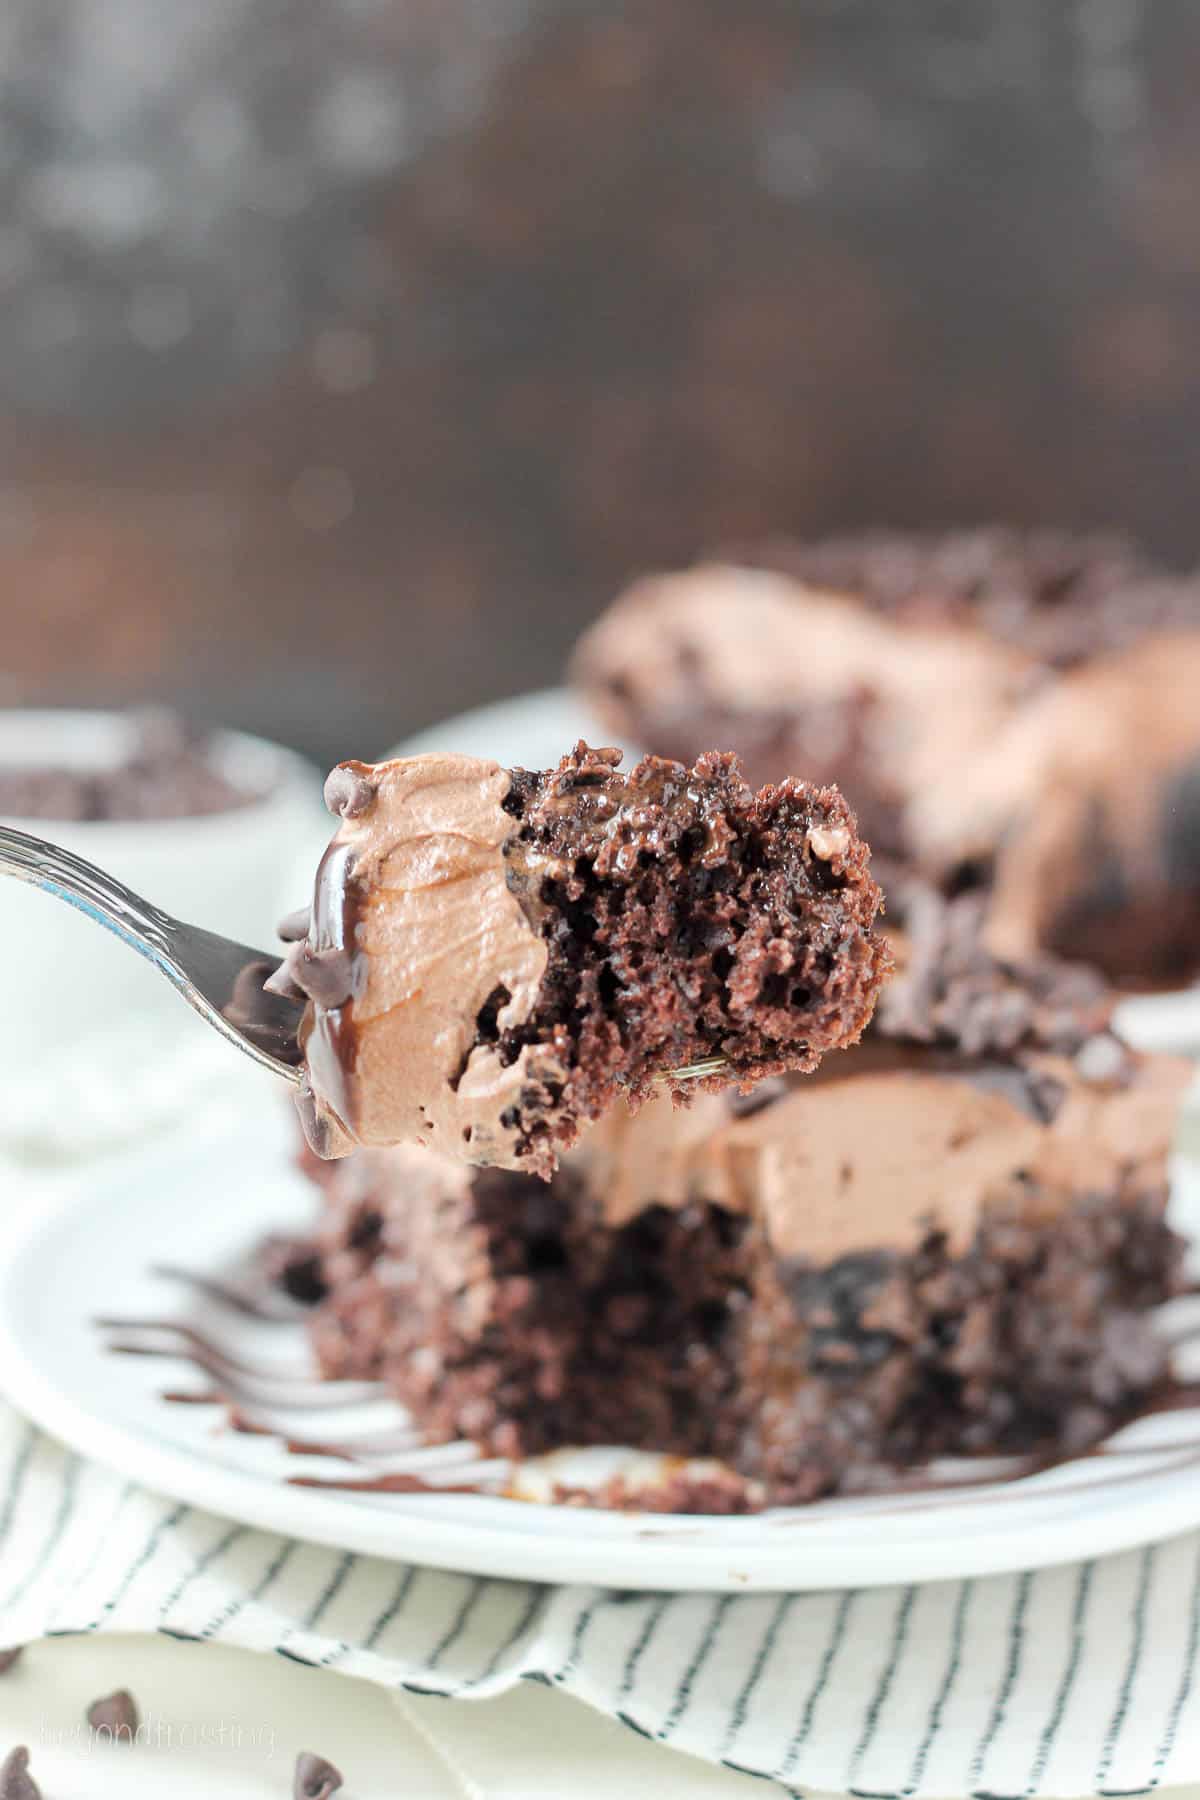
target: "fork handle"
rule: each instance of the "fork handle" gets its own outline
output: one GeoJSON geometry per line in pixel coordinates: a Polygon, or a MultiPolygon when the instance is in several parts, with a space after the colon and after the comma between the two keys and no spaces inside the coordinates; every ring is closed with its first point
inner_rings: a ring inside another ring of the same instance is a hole
{"type": "Polygon", "coordinates": [[[189,1005],[229,1042],[275,1074],[297,1085],[301,1079],[301,1054],[295,1040],[295,1019],[288,1013],[288,1001],[262,993],[262,981],[278,964],[278,959],[177,920],[99,868],[62,847],[15,828],[0,825],[0,872],[35,886],[74,907],[146,959],[167,978],[189,1005]],[[248,976],[258,1004],[258,1017],[246,1005],[248,976]],[[187,963],[203,964],[207,978],[202,981],[187,963]],[[188,958],[181,956],[181,946],[187,946],[188,958]]]}

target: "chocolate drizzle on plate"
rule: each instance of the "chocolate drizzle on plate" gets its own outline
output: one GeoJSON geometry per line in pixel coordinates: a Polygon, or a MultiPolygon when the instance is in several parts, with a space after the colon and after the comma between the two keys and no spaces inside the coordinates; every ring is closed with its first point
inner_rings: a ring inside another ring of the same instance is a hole
{"type": "Polygon", "coordinates": [[[221,1280],[168,1263],[158,1263],[151,1266],[150,1272],[157,1277],[178,1283],[248,1318],[263,1322],[292,1322],[302,1317],[302,1307],[281,1290],[281,1286],[256,1267],[243,1278],[221,1280]]]}

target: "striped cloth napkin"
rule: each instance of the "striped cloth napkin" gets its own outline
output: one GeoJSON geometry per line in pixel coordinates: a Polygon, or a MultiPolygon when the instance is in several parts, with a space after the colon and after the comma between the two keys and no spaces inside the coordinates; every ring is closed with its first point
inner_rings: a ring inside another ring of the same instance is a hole
{"type": "Polygon", "coordinates": [[[814,1788],[866,1796],[1130,1794],[1200,1780],[1200,1704],[1195,1683],[1200,1626],[1200,1533],[1112,1558],[1023,1575],[905,1587],[795,1595],[663,1595],[549,1587],[441,1573],[293,1542],[160,1498],[73,1454],[0,1405],[0,1637],[5,1645],[54,1634],[154,1632],[251,1648],[415,1693],[480,1699],[532,1680],[561,1688],[642,1735],[776,1783],[785,1794],[814,1788]]]}

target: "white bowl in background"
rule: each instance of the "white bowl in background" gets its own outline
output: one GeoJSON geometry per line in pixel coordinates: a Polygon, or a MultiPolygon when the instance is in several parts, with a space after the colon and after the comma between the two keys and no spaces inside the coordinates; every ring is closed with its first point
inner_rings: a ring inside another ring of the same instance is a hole
{"type": "MultiPolygon", "coordinates": [[[[206,745],[211,764],[235,786],[259,797],[217,813],[168,819],[80,821],[0,816],[0,821],[62,845],[109,872],[144,897],[186,921],[265,949],[274,946],[277,919],[297,903],[288,875],[307,848],[315,858],[327,834],[317,771],[296,753],[239,731],[215,731],[206,745]]],[[[0,879],[0,991],[5,1029],[0,1032],[0,1075],[27,1075],[41,1057],[114,1027],[144,1022],[160,1047],[206,1029],[153,967],[71,906],[13,879],[0,879]]],[[[122,764],[136,743],[137,718],[114,712],[8,710],[0,713],[0,771],[17,767],[95,770],[122,764]]]]}

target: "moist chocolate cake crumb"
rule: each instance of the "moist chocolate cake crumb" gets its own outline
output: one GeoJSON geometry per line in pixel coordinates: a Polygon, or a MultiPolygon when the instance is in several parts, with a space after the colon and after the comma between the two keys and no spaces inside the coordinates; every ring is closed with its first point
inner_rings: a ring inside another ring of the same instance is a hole
{"type": "Polygon", "coordinates": [[[343,1786],[344,1778],[339,1770],[328,1760],[311,1752],[303,1752],[298,1755],[295,1766],[293,1782],[293,1800],[327,1800],[343,1786]]]}
{"type": "Polygon", "coordinates": [[[210,740],[170,713],[156,710],[136,716],[136,739],[125,760],[111,767],[8,766],[0,770],[0,817],[79,822],[154,821],[201,816],[246,807],[262,795],[233,785],[212,761],[210,740]]]}
{"type": "Polygon", "coordinates": [[[383,1378],[434,1442],[466,1435],[501,1455],[527,1455],[573,1443],[621,1443],[682,1455],[705,1455],[713,1414],[728,1400],[735,1372],[723,1353],[731,1318],[747,1300],[742,1278],[744,1221],[716,1207],[648,1207],[624,1228],[606,1227],[575,1171],[561,1170],[552,1185],[507,1171],[480,1170],[467,1182],[444,1182],[413,1164],[403,1203],[376,1207],[381,1227],[368,1248],[360,1248],[365,1197],[333,1207],[322,1239],[329,1298],[310,1321],[316,1355],[326,1376],[383,1378]]]}
{"type": "Polygon", "coordinates": [[[18,1746],[8,1753],[0,1767],[0,1800],[42,1800],[42,1791],[29,1772],[29,1749],[24,1746],[18,1746]]]}
{"type": "Polygon", "coordinates": [[[733,1081],[744,1087],[787,1070],[809,1071],[826,1051],[858,1041],[891,958],[872,928],[881,900],[852,814],[837,789],[791,780],[753,792],[742,779],[736,757],[714,752],[692,766],[646,757],[626,775],[617,771],[621,752],[579,744],[550,774],[514,770],[505,808],[519,824],[505,846],[508,883],[549,950],[539,1001],[521,1027],[501,1033],[496,1018],[506,996],[496,995],[480,1012],[475,1043],[497,1043],[503,1063],[513,1064],[526,1044],[554,1044],[567,1071],[560,1091],[530,1083],[515,1108],[532,1170],[549,1175],[557,1146],[572,1143],[582,1122],[599,1118],[619,1093],[638,1104],[664,1076],[679,1095],[733,1081]],[[723,1058],[721,1071],[694,1083],[671,1083],[667,1072],[723,1058]]]}
{"type": "Polygon", "coordinates": [[[1179,1289],[1184,1244],[1165,1223],[1159,1196],[1085,1197],[1050,1222],[1038,1219],[1038,1195],[1031,1193],[1026,1204],[999,1206],[985,1215],[966,1254],[953,1254],[943,1233],[931,1232],[915,1252],[866,1258],[817,1270],[800,1265],[765,1268],[744,1317],[743,1408],[714,1452],[762,1479],[776,1504],[812,1500],[871,1464],[910,1466],[943,1456],[1082,1451],[1129,1417],[1167,1376],[1167,1351],[1149,1311],[1179,1289]]]}

